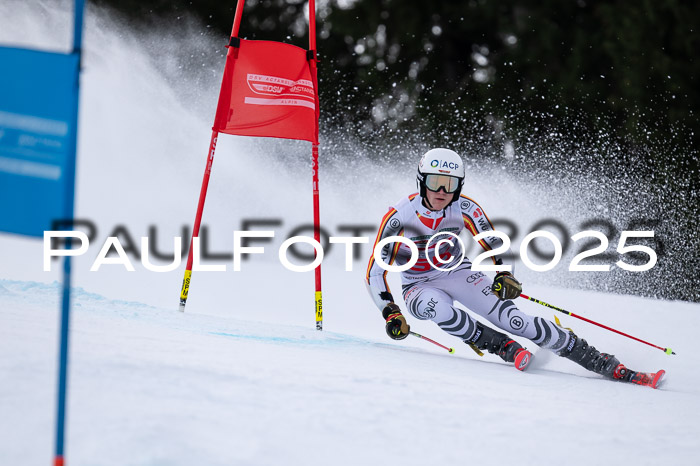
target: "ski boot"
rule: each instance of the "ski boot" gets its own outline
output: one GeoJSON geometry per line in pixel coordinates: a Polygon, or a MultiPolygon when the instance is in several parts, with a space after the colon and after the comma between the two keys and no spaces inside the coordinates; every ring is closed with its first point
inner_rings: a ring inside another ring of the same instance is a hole
{"type": "Polygon", "coordinates": [[[486,350],[491,353],[497,355],[506,362],[510,363],[514,363],[516,370],[524,371],[532,360],[532,354],[518,343],[507,335],[496,331],[488,327],[477,324],[477,329],[473,337],[465,342],[471,346],[472,345],[481,350],[486,350]]]}
{"type": "Polygon", "coordinates": [[[628,376],[630,371],[627,370],[614,355],[599,352],[595,347],[588,345],[587,341],[578,337],[571,331],[569,345],[559,352],[559,356],[564,357],[573,361],[590,371],[597,373],[609,378],[618,379],[623,379],[628,376]]]}
{"type": "Polygon", "coordinates": [[[603,376],[617,381],[658,388],[665,374],[665,370],[661,370],[655,373],[648,373],[632,371],[625,366],[613,355],[605,353],[600,353],[595,347],[588,345],[585,339],[581,339],[572,332],[569,333],[571,339],[566,347],[558,353],[560,356],[565,357],[579,364],[588,370],[603,375],[603,376]]]}

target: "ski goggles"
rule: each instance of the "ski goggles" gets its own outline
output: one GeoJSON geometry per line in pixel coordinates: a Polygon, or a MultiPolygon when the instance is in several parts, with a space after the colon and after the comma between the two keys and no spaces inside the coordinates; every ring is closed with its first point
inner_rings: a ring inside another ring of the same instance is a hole
{"type": "Polygon", "coordinates": [[[444,189],[446,193],[452,193],[459,189],[460,179],[456,177],[446,175],[432,174],[426,174],[425,177],[425,187],[431,191],[437,192],[440,188],[444,189]]]}

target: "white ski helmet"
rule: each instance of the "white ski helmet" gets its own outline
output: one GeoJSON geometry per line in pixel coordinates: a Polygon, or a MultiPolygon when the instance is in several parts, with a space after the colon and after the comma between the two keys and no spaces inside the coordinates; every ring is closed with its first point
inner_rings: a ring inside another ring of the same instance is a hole
{"type": "Polygon", "coordinates": [[[443,148],[436,148],[430,150],[423,155],[418,165],[417,182],[421,197],[425,198],[427,189],[434,191],[444,189],[446,193],[454,193],[453,202],[459,199],[465,175],[465,169],[462,160],[458,154],[451,150],[443,148]]]}

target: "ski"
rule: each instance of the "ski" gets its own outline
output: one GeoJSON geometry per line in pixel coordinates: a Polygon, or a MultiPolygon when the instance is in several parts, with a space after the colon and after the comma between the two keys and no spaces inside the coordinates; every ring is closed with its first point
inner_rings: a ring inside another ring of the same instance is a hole
{"type": "Polygon", "coordinates": [[[657,389],[662,382],[665,375],[665,370],[660,370],[654,373],[649,373],[630,371],[630,376],[620,380],[628,383],[632,383],[657,389]]]}
{"type": "Polygon", "coordinates": [[[533,356],[531,352],[523,348],[521,348],[516,354],[514,361],[514,366],[517,370],[521,371],[525,371],[528,366],[532,360],[533,356]]]}

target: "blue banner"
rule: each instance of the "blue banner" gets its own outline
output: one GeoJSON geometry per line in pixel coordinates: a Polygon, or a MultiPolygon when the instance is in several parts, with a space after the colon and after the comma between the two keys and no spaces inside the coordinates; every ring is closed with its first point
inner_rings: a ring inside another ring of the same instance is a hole
{"type": "Polygon", "coordinates": [[[4,208],[0,220],[0,231],[32,236],[43,237],[44,230],[56,229],[53,222],[72,218],[75,176],[76,131],[79,82],[79,53],[63,54],[13,48],[0,48],[0,61],[2,68],[0,75],[0,199],[4,208]]]}

